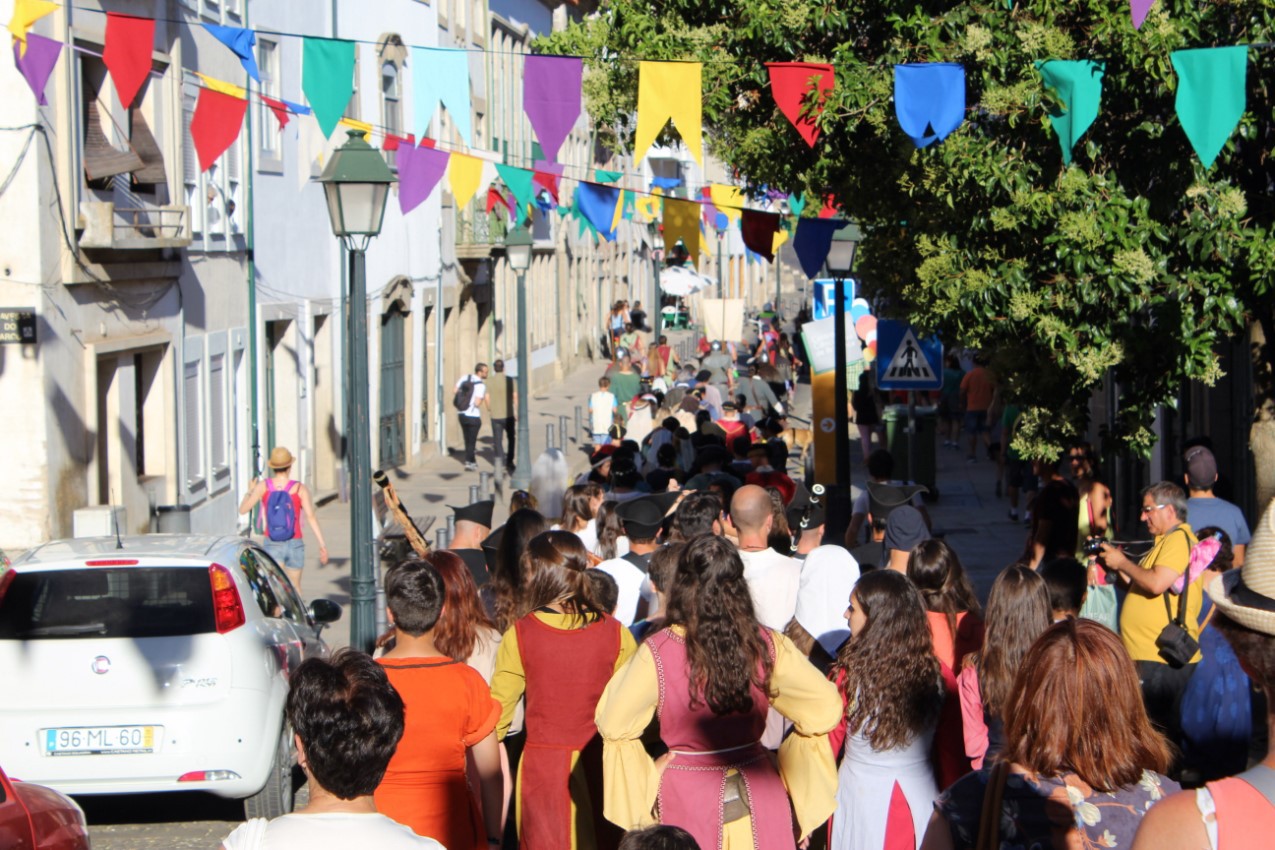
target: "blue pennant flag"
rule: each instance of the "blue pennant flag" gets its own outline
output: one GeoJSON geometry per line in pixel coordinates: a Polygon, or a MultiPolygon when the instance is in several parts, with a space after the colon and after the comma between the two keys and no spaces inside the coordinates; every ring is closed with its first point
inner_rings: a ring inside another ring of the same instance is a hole
{"type": "Polygon", "coordinates": [[[660,188],[666,190],[678,187],[682,184],[681,178],[665,177],[661,177],[657,176],[652,178],[651,185],[654,188],[660,188]]]}
{"type": "Polygon", "coordinates": [[[281,99],[281,102],[285,104],[292,113],[298,115],[309,115],[312,111],[309,106],[292,102],[285,99],[281,99]]]}
{"type": "Polygon", "coordinates": [[[801,218],[798,223],[793,245],[803,271],[809,280],[819,277],[831,246],[831,242],[836,231],[846,226],[848,222],[843,219],[835,218],[820,219],[814,218],[801,218]]]}
{"type": "Polygon", "coordinates": [[[608,241],[615,241],[616,231],[613,225],[617,205],[620,199],[620,188],[587,182],[581,182],[576,188],[576,203],[582,215],[599,235],[608,241]]]}
{"type": "Polygon", "coordinates": [[[965,73],[962,65],[952,63],[915,63],[894,65],[896,114],[903,131],[911,137],[918,148],[923,148],[937,140],[943,140],[963,122],[965,108],[965,73]]]}
{"type": "Polygon", "coordinates": [[[242,28],[223,26],[206,23],[202,25],[210,34],[233,52],[240,60],[245,70],[252,79],[260,84],[261,80],[255,57],[256,36],[254,31],[242,28]]]}

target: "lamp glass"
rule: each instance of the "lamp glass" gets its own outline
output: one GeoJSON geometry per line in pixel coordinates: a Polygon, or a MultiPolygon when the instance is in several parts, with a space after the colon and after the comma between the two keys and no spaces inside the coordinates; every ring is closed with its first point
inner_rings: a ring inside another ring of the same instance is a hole
{"type": "Polygon", "coordinates": [[[857,241],[846,239],[838,239],[834,237],[830,247],[826,262],[829,270],[835,277],[845,277],[849,275],[852,268],[857,246],[857,241]]]}
{"type": "Polygon", "coordinates": [[[511,268],[515,271],[524,272],[528,270],[531,264],[532,247],[530,244],[522,245],[512,244],[506,246],[507,257],[511,268]]]}
{"type": "Polygon", "coordinates": [[[380,233],[388,197],[388,184],[374,183],[337,182],[325,184],[329,210],[334,233],[339,237],[355,235],[375,236],[380,233]]]}

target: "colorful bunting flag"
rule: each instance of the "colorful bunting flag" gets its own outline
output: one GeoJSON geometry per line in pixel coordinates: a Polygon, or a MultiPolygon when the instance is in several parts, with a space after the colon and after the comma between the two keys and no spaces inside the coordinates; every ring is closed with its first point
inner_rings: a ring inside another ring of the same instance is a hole
{"type": "Polygon", "coordinates": [[[742,211],[742,222],[741,226],[743,242],[749,250],[763,256],[770,262],[774,262],[775,240],[776,234],[782,232],[780,225],[781,216],[775,213],[746,209],[742,211]]]}
{"type": "Polygon", "coordinates": [[[405,216],[428,198],[447,170],[449,153],[425,147],[418,148],[409,143],[398,145],[395,162],[399,172],[398,188],[400,209],[405,216]]]}
{"type": "Polygon", "coordinates": [[[1172,64],[1179,78],[1175,106],[1178,117],[1194,150],[1206,168],[1210,167],[1233,132],[1246,108],[1247,45],[1183,50],[1171,53],[1172,64]]]}
{"type": "Polygon", "coordinates": [[[311,115],[312,111],[309,106],[308,106],[283,99],[281,101],[291,113],[301,116],[311,115]]]}
{"type": "Polygon", "coordinates": [[[370,142],[374,126],[370,123],[357,120],[352,118],[342,117],[338,123],[339,127],[360,132],[365,142],[370,142]]]}
{"type": "Polygon", "coordinates": [[[207,171],[221,154],[237,139],[247,110],[248,101],[210,88],[201,88],[199,93],[190,127],[192,139],[197,153],[201,171],[207,171]]]}
{"type": "Polygon", "coordinates": [[[474,157],[462,154],[454,154],[450,156],[447,172],[450,188],[455,200],[457,207],[463,207],[469,204],[479,190],[483,176],[485,161],[474,157]]]}
{"type": "Polygon", "coordinates": [[[1132,21],[1135,29],[1140,30],[1151,7],[1156,0],[1130,0],[1131,14],[1132,21]]]}
{"type": "Polygon", "coordinates": [[[45,88],[62,50],[63,43],[29,32],[26,37],[25,52],[23,43],[16,40],[13,43],[15,65],[26,80],[41,107],[47,105],[45,88]]]}
{"type": "Polygon", "coordinates": [[[468,53],[463,50],[415,47],[412,51],[412,59],[415,66],[413,77],[415,93],[414,103],[418,134],[423,137],[428,134],[428,128],[440,101],[447,110],[453,125],[467,147],[472,147],[470,83],[468,53]]]}
{"type": "Polygon", "coordinates": [[[735,186],[716,184],[710,186],[710,196],[716,209],[727,218],[729,224],[733,226],[738,219],[745,203],[745,198],[742,190],[735,186]]]}
{"type": "Polygon", "coordinates": [[[281,130],[285,128],[289,122],[290,118],[288,104],[283,101],[277,100],[261,95],[261,99],[271,110],[278,122],[281,130]]]}
{"type": "Polygon", "coordinates": [[[679,178],[669,177],[661,177],[657,176],[652,178],[651,185],[653,189],[672,189],[681,186],[683,181],[679,178]]]}
{"type": "Polygon", "coordinates": [[[527,206],[535,203],[535,192],[533,184],[534,175],[532,171],[527,169],[499,164],[495,164],[497,174],[516,200],[520,214],[525,212],[527,206]]]}
{"type": "Polygon", "coordinates": [[[800,218],[807,202],[804,193],[800,194],[789,194],[787,198],[790,214],[795,217],[800,218]]]}
{"type": "Polygon", "coordinates": [[[798,223],[796,234],[793,241],[793,246],[804,274],[810,279],[814,279],[820,275],[830,249],[833,235],[849,223],[843,219],[802,218],[798,223]]]}
{"type": "Polygon", "coordinates": [[[698,163],[703,167],[702,138],[702,68],[700,63],[643,61],[639,63],[639,81],[634,164],[641,162],[667,122],[671,119],[684,144],[698,163]]]}
{"type": "Polygon", "coordinates": [[[406,146],[415,147],[416,143],[415,134],[410,134],[403,136],[386,132],[382,142],[382,150],[387,151],[397,151],[406,146]]]}
{"type": "Polygon", "coordinates": [[[493,185],[488,187],[485,208],[488,214],[492,213],[498,205],[507,215],[510,222],[514,223],[517,217],[514,200],[508,197],[497,187],[493,185]]]}
{"type": "Polygon", "coordinates": [[[354,89],[355,43],[351,41],[311,37],[305,37],[303,41],[303,70],[302,89],[312,108],[324,136],[330,137],[337,127],[353,94],[354,89]]]}
{"type": "Polygon", "coordinates": [[[835,84],[835,70],[831,64],[793,62],[789,63],[765,63],[769,73],[773,96],[779,108],[810,147],[815,146],[820,134],[820,130],[813,116],[802,117],[803,102],[812,90],[818,90],[816,115],[822,113],[824,100],[835,84]]]}
{"type": "Polygon", "coordinates": [[[204,87],[232,97],[243,99],[247,99],[247,92],[244,88],[231,83],[208,76],[195,71],[196,76],[199,77],[204,87]]]}
{"type": "Polygon", "coordinates": [[[622,171],[616,171],[600,169],[595,169],[594,175],[597,182],[602,183],[613,183],[617,182],[624,176],[622,171]]]}
{"type": "Polygon", "coordinates": [[[575,198],[576,206],[598,234],[607,241],[613,241],[617,238],[614,220],[621,193],[618,188],[589,182],[582,182],[576,187],[575,198]]]}
{"type": "Polygon", "coordinates": [[[582,74],[583,64],[581,58],[543,55],[528,55],[526,59],[524,71],[524,110],[546,157],[556,161],[561,146],[581,114],[582,74]]]}
{"type": "Polygon", "coordinates": [[[894,69],[896,115],[904,132],[911,137],[918,148],[924,148],[935,141],[944,139],[962,123],[965,110],[965,76],[963,66],[953,63],[895,64],[894,69]]]}
{"type": "Polygon", "coordinates": [[[256,35],[254,31],[248,29],[204,23],[204,28],[214,37],[234,53],[239,59],[244,69],[253,80],[260,83],[260,75],[255,56],[256,35]]]}
{"type": "Polygon", "coordinates": [[[700,248],[700,231],[699,227],[700,205],[693,201],[669,198],[663,200],[663,227],[666,251],[670,251],[679,241],[683,243],[693,263],[698,256],[700,248]]]}
{"type": "Polygon", "coordinates": [[[560,195],[559,180],[565,170],[563,165],[538,159],[535,163],[533,183],[540,186],[549,193],[555,203],[559,203],[560,195]]]}
{"type": "Polygon", "coordinates": [[[19,55],[24,55],[27,48],[28,33],[35,22],[50,14],[58,8],[58,4],[44,0],[14,0],[14,8],[8,26],[13,39],[21,45],[19,55]]]}
{"type": "Polygon", "coordinates": [[[1054,89],[1062,105],[1050,112],[1051,123],[1059,139],[1064,165],[1070,165],[1074,146],[1092,124],[1099,112],[1105,64],[1088,60],[1050,60],[1036,64],[1047,86],[1054,89]]]}
{"type": "Polygon", "coordinates": [[[127,108],[131,108],[139,91],[151,72],[155,25],[155,20],[112,13],[106,13],[105,44],[102,58],[109,72],[121,105],[127,108]]]}
{"type": "Polygon", "coordinates": [[[661,200],[660,195],[644,195],[635,199],[635,213],[647,222],[653,222],[658,220],[660,216],[660,208],[661,200]]]}

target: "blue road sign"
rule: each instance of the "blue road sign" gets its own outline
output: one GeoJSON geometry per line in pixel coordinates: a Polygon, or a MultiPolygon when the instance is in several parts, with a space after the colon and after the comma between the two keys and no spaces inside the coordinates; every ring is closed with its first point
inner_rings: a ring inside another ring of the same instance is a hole
{"type": "MultiPolygon", "coordinates": [[[[813,283],[812,291],[813,301],[813,319],[818,320],[833,315],[833,306],[835,299],[835,281],[831,279],[815,279],[813,283]]],[[[844,298],[842,312],[850,312],[856,289],[854,278],[846,278],[844,298]]]]}
{"type": "Polygon", "coordinates": [[[937,337],[919,337],[909,323],[890,320],[880,320],[877,326],[877,383],[880,388],[890,390],[938,390],[942,385],[943,346],[937,337]]]}

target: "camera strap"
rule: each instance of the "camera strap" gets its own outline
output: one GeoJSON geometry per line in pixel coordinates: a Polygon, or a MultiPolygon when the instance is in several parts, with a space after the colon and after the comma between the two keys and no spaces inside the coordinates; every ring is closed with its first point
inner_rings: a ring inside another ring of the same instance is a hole
{"type": "MultiPolygon", "coordinates": [[[[1169,599],[1171,592],[1166,590],[1163,597],[1166,613],[1170,623],[1186,629],[1186,614],[1188,597],[1190,590],[1190,583],[1184,583],[1182,592],[1179,596],[1177,609],[1177,619],[1173,617],[1169,599]]],[[[1191,547],[1189,534],[1179,526],[1177,530],[1182,531],[1188,542],[1188,554],[1191,547]]],[[[1152,569],[1156,565],[1152,564],[1152,569]]]]}

